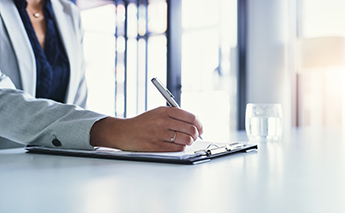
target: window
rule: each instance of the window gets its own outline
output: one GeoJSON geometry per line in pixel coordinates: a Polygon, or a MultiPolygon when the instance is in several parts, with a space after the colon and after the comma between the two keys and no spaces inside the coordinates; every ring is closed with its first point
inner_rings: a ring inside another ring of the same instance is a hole
{"type": "Polygon", "coordinates": [[[297,121],[299,126],[338,126],[342,125],[342,121],[344,94],[345,48],[345,2],[341,0],[304,0],[299,3],[298,32],[299,48],[299,65],[297,77],[298,95],[298,117],[297,121]]]}
{"type": "MultiPolygon", "coordinates": [[[[198,115],[200,119],[205,121],[205,137],[226,141],[230,136],[230,132],[236,130],[237,68],[237,0],[175,0],[171,1],[161,0],[133,0],[129,1],[116,1],[112,4],[86,10],[82,12],[85,31],[85,54],[87,61],[87,77],[90,91],[89,108],[101,112],[122,117],[131,117],[153,108],[166,104],[164,99],[150,82],[151,78],[157,77],[169,87],[168,77],[170,72],[181,72],[181,107],[198,115]],[[182,46],[178,49],[174,44],[182,46]],[[169,70],[173,65],[175,70],[169,70]],[[171,39],[170,44],[167,38],[171,39]],[[176,38],[179,43],[175,43],[176,38]]],[[[176,87],[180,89],[179,82],[174,82],[176,87]]],[[[180,93],[174,95],[180,97],[180,93]]]]}
{"type": "Polygon", "coordinates": [[[86,78],[88,86],[88,100],[87,105],[89,109],[102,113],[110,115],[115,115],[115,104],[114,100],[115,94],[115,77],[114,72],[115,68],[114,64],[115,54],[115,40],[114,36],[115,30],[115,6],[111,4],[103,6],[84,10],[81,13],[83,25],[85,31],[84,36],[84,55],[86,63],[86,78]]]}
{"type": "Polygon", "coordinates": [[[181,104],[182,108],[186,109],[198,115],[205,126],[205,139],[209,138],[213,140],[228,140],[230,136],[230,132],[236,130],[236,108],[237,84],[237,0],[216,0],[212,1],[204,0],[182,0],[182,49],[181,53],[182,57],[182,85],[181,104]]]}
{"type": "Polygon", "coordinates": [[[158,77],[164,82],[166,82],[166,75],[167,41],[166,37],[167,23],[167,4],[165,0],[155,0],[143,1],[115,1],[114,5],[107,2],[105,6],[88,5],[86,1],[81,1],[77,2],[79,7],[93,7],[82,11],[82,17],[85,30],[85,56],[87,63],[87,78],[89,89],[89,94],[88,107],[93,110],[119,117],[129,117],[134,116],[147,110],[165,104],[164,100],[151,84],[149,80],[153,77],[158,77]]]}
{"type": "Polygon", "coordinates": [[[149,84],[152,77],[159,77],[164,83],[166,80],[166,48],[167,10],[167,5],[165,0],[151,0],[149,1],[125,1],[116,3],[116,31],[115,35],[116,39],[115,80],[115,114],[119,117],[131,117],[150,109],[156,107],[165,103],[159,93],[149,84]]]}

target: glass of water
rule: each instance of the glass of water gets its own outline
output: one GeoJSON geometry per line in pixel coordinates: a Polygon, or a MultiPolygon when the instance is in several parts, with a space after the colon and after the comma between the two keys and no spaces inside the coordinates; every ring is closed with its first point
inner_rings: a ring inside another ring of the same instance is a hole
{"type": "Polygon", "coordinates": [[[282,108],[281,104],[258,104],[250,103],[246,105],[245,126],[246,131],[249,141],[277,141],[281,139],[282,133],[282,108]]]}

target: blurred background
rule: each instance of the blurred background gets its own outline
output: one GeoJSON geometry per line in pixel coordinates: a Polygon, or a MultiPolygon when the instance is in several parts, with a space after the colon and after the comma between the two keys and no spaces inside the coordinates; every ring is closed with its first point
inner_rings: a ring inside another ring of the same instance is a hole
{"type": "Polygon", "coordinates": [[[88,108],[103,113],[120,117],[132,117],[147,110],[167,104],[151,83],[151,78],[157,77],[167,85],[183,108],[199,116],[205,127],[204,140],[221,141],[228,141],[231,137],[232,132],[244,129],[244,112],[247,103],[281,103],[283,107],[285,130],[294,127],[344,127],[345,91],[344,85],[345,53],[345,0],[261,0],[123,0],[75,0],[76,5],[80,8],[85,32],[85,56],[87,63],[87,80],[89,88],[88,108]]]}

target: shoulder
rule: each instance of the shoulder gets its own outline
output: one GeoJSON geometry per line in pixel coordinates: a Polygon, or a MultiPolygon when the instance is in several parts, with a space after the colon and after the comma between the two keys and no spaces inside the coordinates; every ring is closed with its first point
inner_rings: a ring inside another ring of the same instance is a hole
{"type": "Polygon", "coordinates": [[[69,0],[50,0],[52,4],[55,15],[57,19],[64,23],[72,22],[72,24],[74,27],[75,28],[81,28],[81,16],[79,8],[73,3],[69,0]]]}
{"type": "Polygon", "coordinates": [[[53,6],[62,7],[63,11],[64,11],[73,15],[74,14],[78,14],[80,13],[79,9],[74,3],[69,0],[51,0],[51,1],[53,5],[53,6]]]}

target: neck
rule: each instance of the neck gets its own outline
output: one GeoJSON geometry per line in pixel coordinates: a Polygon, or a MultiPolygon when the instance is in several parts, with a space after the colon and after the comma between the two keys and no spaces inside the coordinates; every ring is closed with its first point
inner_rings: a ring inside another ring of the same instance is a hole
{"type": "Polygon", "coordinates": [[[43,8],[44,6],[45,0],[25,0],[27,1],[27,5],[26,10],[28,14],[32,14],[30,15],[30,19],[34,17],[35,17],[36,21],[39,20],[41,21],[44,20],[43,8]]]}
{"type": "Polygon", "coordinates": [[[30,7],[31,8],[37,10],[41,10],[43,7],[45,0],[26,0],[28,4],[30,7]]]}

